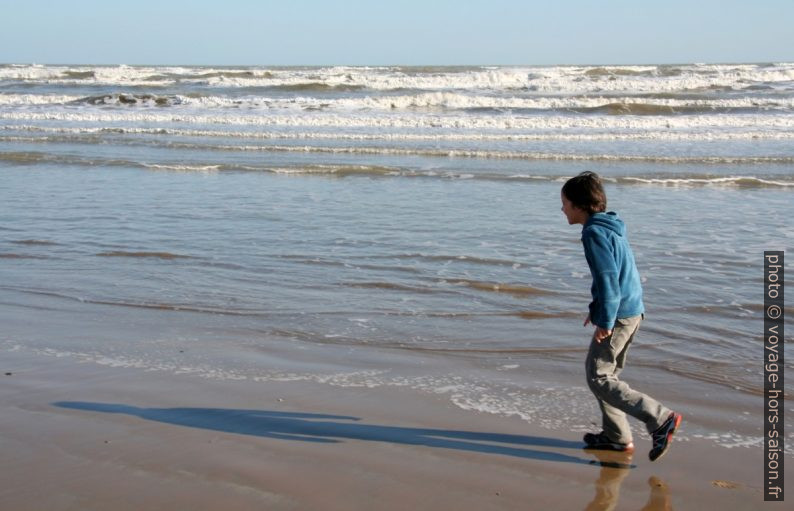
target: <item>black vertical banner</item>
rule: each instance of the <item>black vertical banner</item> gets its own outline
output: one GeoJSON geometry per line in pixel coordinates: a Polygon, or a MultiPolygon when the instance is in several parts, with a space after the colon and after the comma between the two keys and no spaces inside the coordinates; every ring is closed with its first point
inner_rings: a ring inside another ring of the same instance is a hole
{"type": "Polygon", "coordinates": [[[784,251],[764,251],[764,394],[765,398],[764,427],[764,464],[765,484],[764,501],[784,501],[784,397],[784,268],[784,251]]]}

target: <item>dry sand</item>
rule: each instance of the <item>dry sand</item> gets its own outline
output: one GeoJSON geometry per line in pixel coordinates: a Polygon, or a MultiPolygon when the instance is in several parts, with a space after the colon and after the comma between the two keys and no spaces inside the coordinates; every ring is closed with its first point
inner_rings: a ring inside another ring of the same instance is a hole
{"type": "Polygon", "coordinates": [[[3,463],[0,472],[0,510],[69,510],[417,510],[744,509],[766,508],[762,495],[762,452],[752,448],[725,449],[706,442],[675,442],[667,456],[653,464],[647,460],[648,441],[640,438],[634,459],[615,454],[601,458],[581,449],[580,433],[546,430],[518,419],[460,410],[442,397],[399,388],[344,388],[304,382],[268,383],[224,381],[78,362],[74,360],[5,352],[0,369],[0,442],[3,463]]]}

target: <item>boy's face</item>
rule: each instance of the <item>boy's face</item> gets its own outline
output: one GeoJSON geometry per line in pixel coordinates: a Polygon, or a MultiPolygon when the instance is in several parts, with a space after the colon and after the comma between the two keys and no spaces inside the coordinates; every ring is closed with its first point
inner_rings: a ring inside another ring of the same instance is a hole
{"type": "Polygon", "coordinates": [[[586,211],[572,204],[561,191],[562,210],[568,221],[569,225],[580,224],[584,225],[589,217],[586,211]]]}

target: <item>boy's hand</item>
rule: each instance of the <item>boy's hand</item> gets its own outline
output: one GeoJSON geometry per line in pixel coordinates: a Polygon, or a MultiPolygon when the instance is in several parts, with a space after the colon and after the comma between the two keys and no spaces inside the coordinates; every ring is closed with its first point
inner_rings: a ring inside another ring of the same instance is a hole
{"type": "Polygon", "coordinates": [[[603,340],[607,338],[612,335],[612,331],[611,329],[607,329],[600,327],[596,327],[596,330],[594,336],[595,340],[599,343],[603,340]]]}
{"type": "MultiPolygon", "coordinates": [[[[596,329],[594,335],[594,339],[599,343],[604,339],[612,335],[612,330],[603,328],[596,325],[596,329]]],[[[583,325],[586,326],[591,323],[591,316],[589,313],[583,325]]]]}

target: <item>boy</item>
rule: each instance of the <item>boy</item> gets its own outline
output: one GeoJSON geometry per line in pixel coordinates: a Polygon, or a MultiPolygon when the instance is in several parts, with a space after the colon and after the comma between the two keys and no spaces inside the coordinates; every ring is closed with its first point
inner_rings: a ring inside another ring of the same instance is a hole
{"type": "Polygon", "coordinates": [[[625,225],[614,212],[606,212],[607,199],[599,176],[592,172],[583,172],[565,183],[561,191],[562,209],[570,225],[583,224],[581,240],[593,280],[591,290],[593,300],[589,306],[590,312],[583,325],[593,324],[595,328],[586,361],[586,374],[589,387],[595,396],[602,412],[603,432],[585,434],[584,439],[587,449],[613,450],[631,453],[634,449],[631,431],[625,414],[644,422],[654,442],[648,457],[653,461],[664,455],[682,419],[681,415],[668,409],[652,398],[633,389],[617,378],[624,366],[628,349],[644,316],[641,282],[627,238],[625,225]]]}

